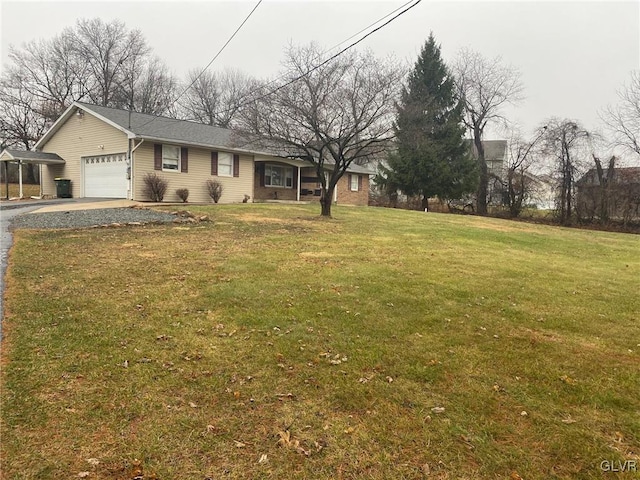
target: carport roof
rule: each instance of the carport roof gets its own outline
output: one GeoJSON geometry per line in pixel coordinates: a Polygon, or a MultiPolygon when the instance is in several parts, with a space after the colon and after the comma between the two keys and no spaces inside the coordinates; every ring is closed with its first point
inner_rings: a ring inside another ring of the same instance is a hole
{"type": "Polygon", "coordinates": [[[11,149],[4,149],[0,155],[0,161],[9,161],[26,163],[45,164],[64,164],[66,161],[54,153],[49,153],[33,151],[27,151],[11,149]]]}

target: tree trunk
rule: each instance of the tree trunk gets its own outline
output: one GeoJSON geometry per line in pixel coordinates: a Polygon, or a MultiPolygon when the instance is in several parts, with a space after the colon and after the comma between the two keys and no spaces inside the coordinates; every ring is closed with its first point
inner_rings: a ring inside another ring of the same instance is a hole
{"type": "Polygon", "coordinates": [[[333,189],[324,192],[320,199],[321,209],[321,216],[326,217],[331,217],[331,209],[332,205],[333,189]]]}
{"type": "Polygon", "coordinates": [[[484,147],[481,140],[481,133],[478,129],[474,129],[474,142],[477,152],[477,160],[479,168],[479,183],[477,193],[477,199],[476,210],[479,215],[487,215],[487,202],[488,178],[488,171],[485,156],[484,147]]]}

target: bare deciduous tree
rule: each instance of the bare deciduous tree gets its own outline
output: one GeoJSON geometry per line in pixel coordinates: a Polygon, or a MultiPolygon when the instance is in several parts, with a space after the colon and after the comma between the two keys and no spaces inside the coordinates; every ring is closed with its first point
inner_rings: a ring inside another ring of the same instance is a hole
{"type": "Polygon", "coordinates": [[[570,224],[574,210],[575,181],[587,152],[586,148],[590,141],[590,133],[574,120],[566,119],[551,118],[544,127],[540,127],[538,131],[543,137],[543,147],[546,154],[553,158],[554,162],[553,167],[558,184],[557,213],[559,221],[563,224],[570,224]]]}
{"type": "Polygon", "coordinates": [[[147,64],[141,74],[137,79],[133,88],[133,111],[155,115],[165,115],[174,116],[173,103],[176,96],[177,86],[177,80],[169,71],[166,65],[159,58],[153,57],[147,64]]]}
{"type": "Polygon", "coordinates": [[[112,105],[114,100],[123,88],[130,87],[134,84],[136,75],[141,72],[144,60],[150,51],[142,34],[139,30],[127,30],[123,22],[117,20],[107,23],[97,18],[92,20],[84,19],[77,22],[75,32],[74,47],[79,59],[85,63],[90,73],[90,82],[87,82],[88,90],[88,95],[91,101],[99,105],[112,105]]]}
{"type": "Polygon", "coordinates": [[[506,203],[507,203],[511,217],[518,217],[522,210],[523,206],[530,196],[534,187],[530,170],[534,162],[535,147],[546,131],[546,125],[540,129],[537,135],[533,140],[529,141],[524,140],[520,133],[516,131],[512,132],[508,145],[506,172],[506,178],[502,180],[506,203]]]}
{"type": "Polygon", "coordinates": [[[615,144],[623,147],[630,151],[640,155],[640,71],[635,71],[631,73],[631,81],[618,91],[618,95],[620,102],[616,105],[607,107],[601,116],[604,121],[613,135],[615,144]]]}
{"type": "Polygon", "coordinates": [[[45,127],[51,125],[72,102],[78,100],[87,100],[100,105],[129,108],[145,113],[158,114],[166,113],[173,101],[177,81],[159,59],[151,57],[146,42],[138,30],[127,30],[123,23],[118,21],[106,23],[99,19],[78,21],[75,27],[66,29],[50,40],[33,41],[20,48],[10,47],[10,62],[0,82],[0,93],[2,104],[4,136],[12,138],[14,143],[27,148],[31,147],[33,135],[39,136],[45,127]]]}
{"type": "Polygon", "coordinates": [[[46,111],[38,111],[41,115],[46,115],[48,121],[53,122],[59,115],[71,102],[81,99],[86,92],[86,87],[83,80],[87,78],[88,73],[84,62],[78,61],[74,51],[73,33],[68,29],[61,34],[48,41],[41,40],[37,42],[33,41],[25,45],[21,50],[11,47],[9,57],[12,63],[9,67],[3,81],[4,85],[13,88],[18,88],[18,84],[32,96],[37,105],[47,105],[46,111]]]}
{"type": "Polygon", "coordinates": [[[191,85],[180,103],[185,117],[191,120],[206,124],[229,128],[237,126],[242,109],[247,104],[252,92],[257,86],[257,82],[242,72],[235,70],[226,70],[222,72],[202,72],[194,70],[188,73],[187,85],[191,85]]]}
{"type": "Polygon", "coordinates": [[[250,131],[262,134],[251,136],[253,140],[292,157],[303,158],[315,167],[321,187],[321,215],[330,217],[334,188],[351,164],[364,164],[383,153],[393,137],[394,103],[398,95],[404,71],[392,65],[378,61],[371,53],[347,52],[330,62],[317,66],[322,55],[320,47],[313,44],[306,47],[290,47],[286,54],[284,80],[292,82],[256,101],[250,120],[250,131]]]}
{"type": "Polygon", "coordinates": [[[500,57],[489,59],[476,52],[469,49],[462,49],[458,55],[453,65],[453,69],[456,79],[458,94],[465,106],[465,124],[471,132],[476,151],[480,177],[477,195],[477,212],[481,214],[487,214],[487,194],[489,177],[484,148],[482,144],[485,129],[488,124],[506,121],[501,111],[506,104],[518,102],[522,97],[523,88],[519,71],[512,67],[504,65],[500,57]]]}
{"type": "MultiPolygon", "coordinates": [[[[0,84],[0,138],[1,146],[0,151],[5,148],[10,147],[29,150],[46,130],[48,126],[47,119],[33,108],[43,102],[29,92],[19,79],[3,78],[0,84]]],[[[33,163],[26,164],[26,182],[35,183],[36,179],[33,163]]]]}

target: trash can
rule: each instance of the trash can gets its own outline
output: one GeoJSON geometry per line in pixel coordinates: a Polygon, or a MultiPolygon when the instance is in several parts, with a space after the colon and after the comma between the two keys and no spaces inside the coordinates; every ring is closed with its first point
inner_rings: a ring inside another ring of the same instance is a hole
{"type": "Polygon", "coordinates": [[[71,187],[71,180],[59,178],[55,178],[56,190],[56,194],[58,198],[72,198],[71,187]]]}

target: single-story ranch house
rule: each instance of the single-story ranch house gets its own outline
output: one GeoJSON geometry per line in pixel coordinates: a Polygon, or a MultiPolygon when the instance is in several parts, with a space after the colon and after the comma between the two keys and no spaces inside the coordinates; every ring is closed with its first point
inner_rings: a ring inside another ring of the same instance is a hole
{"type": "MultiPolygon", "coordinates": [[[[144,179],[147,173],[156,173],[169,184],[163,201],[179,202],[175,189],[188,188],[190,202],[211,202],[206,183],[210,179],[219,181],[224,187],[220,203],[242,202],[247,195],[252,201],[287,200],[309,201],[319,199],[320,187],[314,166],[302,159],[281,157],[251,146],[242,145],[232,130],[181,120],[74,102],[35,145],[34,152],[4,151],[3,156],[17,160],[34,162],[41,165],[42,195],[56,196],[55,178],[70,179],[72,197],[119,198],[146,201],[144,179]]],[[[343,204],[368,205],[370,170],[353,164],[337,184],[333,201],[343,204]]]]}

